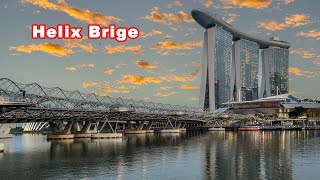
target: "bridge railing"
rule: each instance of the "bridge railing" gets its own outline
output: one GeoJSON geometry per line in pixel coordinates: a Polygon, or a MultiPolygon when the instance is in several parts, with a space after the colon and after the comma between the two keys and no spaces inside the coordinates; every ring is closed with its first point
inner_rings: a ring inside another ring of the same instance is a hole
{"type": "Polygon", "coordinates": [[[14,102],[26,102],[34,104],[38,108],[49,108],[73,110],[100,111],[112,111],[118,109],[119,111],[122,107],[122,110],[127,109],[128,111],[141,112],[160,114],[182,114],[180,115],[190,114],[199,116],[202,115],[211,115],[211,113],[202,111],[200,108],[194,107],[183,106],[149,102],[141,101],[136,101],[131,99],[117,98],[106,96],[99,96],[95,94],[88,94],[82,93],[78,91],[70,91],[64,90],[58,87],[49,88],[41,86],[35,83],[27,84],[18,83],[6,78],[2,78],[0,81],[0,96],[7,98],[7,100],[14,102]]]}

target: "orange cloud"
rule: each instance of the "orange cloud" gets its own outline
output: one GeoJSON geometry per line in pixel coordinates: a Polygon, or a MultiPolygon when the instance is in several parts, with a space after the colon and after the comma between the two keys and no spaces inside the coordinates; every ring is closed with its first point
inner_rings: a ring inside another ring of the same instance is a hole
{"type": "Polygon", "coordinates": [[[96,86],[100,83],[94,82],[83,82],[82,85],[83,88],[91,87],[96,86]]]}
{"type": "Polygon", "coordinates": [[[154,35],[161,35],[162,33],[162,31],[155,29],[153,29],[150,33],[146,33],[148,34],[142,32],[141,35],[142,38],[145,38],[150,37],[154,35]]]}
{"type": "Polygon", "coordinates": [[[141,45],[131,46],[120,45],[118,46],[113,47],[110,45],[106,46],[105,49],[107,54],[121,53],[125,52],[129,52],[133,54],[142,54],[141,45]]]}
{"type": "Polygon", "coordinates": [[[150,49],[155,51],[160,54],[165,55],[167,55],[168,54],[170,50],[191,50],[197,47],[202,47],[203,42],[202,41],[184,42],[177,43],[170,41],[162,41],[164,42],[159,42],[151,47],[150,49]]]}
{"type": "Polygon", "coordinates": [[[68,67],[64,69],[71,71],[76,71],[78,69],[75,67],[68,67]]]}
{"type": "Polygon", "coordinates": [[[272,31],[282,30],[287,26],[284,24],[280,23],[276,21],[266,21],[264,22],[259,22],[259,27],[272,31]]]}
{"type": "Polygon", "coordinates": [[[65,45],[65,47],[72,48],[79,48],[85,51],[89,52],[93,52],[94,48],[93,47],[90,43],[86,44],[81,44],[79,41],[75,40],[69,40],[65,45]]]}
{"type": "Polygon", "coordinates": [[[131,92],[124,87],[126,86],[121,86],[121,88],[117,89],[113,89],[110,87],[106,87],[108,86],[99,88],[101,91],[109,93],[128,93],[131,92]]]}
{"type": "Polygon", "coordinates": [[[296,27],[297,27],[309,24],[311,23],[310,17],[309,15],[301,14],[294,14],[290,16],[285,18],[284,21],[285,19],[285,23],[287,26],[296,27]]]}
{"type": "Polygon", "coordinates": [[[136,64],[139,68],[146,69],[153,69],[158,67],[153,65],[152,65],[149,63],[143,60],[139,60],[135,62],[135,66],[136,64]]]}
{"type": "Polygon", "coordinates": [[[162,38],[166,39],[170,39],[173,38],[173,35],[167,34],[162,38]]]}
{"type": "Polygon", "coordinates": [[[271,4],[271,0],[219,0],[225,4],[225,5],[234,7],[238,7],[242,8],[242,7],[258,9],[263,9],[267,8],[271,4]]]}
{"type": "Polygon", "coordinates": [[[122,79],[118,82],[121,83],[127,83],[137,85],[145,85],[151,83],[157,84],[162,82],[163,81],[154,77],[147,77],[132,75],[128,74],[130,75],[126,75],[122,76],[122,79]]]}
{"type": "Polygon", "coordinates": [[[178,14],[168,13],[163,13],[159,12],[159,8],[158,7],[154,7],[150,14],[144,17],[144,19],[150,20],[150,21],[162,24],[170,25],[183,22],[188,22],[186,23],[194,22],[193,18],[188,14],[183,11],[179,11],[178,14]]]}
{"type": "Polygon", "coordinates": [[[294,14],[290,16],[284,18],[284,22],[270,21],[259,22],[259,27],[262,28],[272,31],[282,30],[286,27],[297,27],[306,25],[312,23],[309,15],[301,14],[294,14]]]}
{"type": "Polygon", "coordinates": [[[32,5],[38,6],[45,9],[49,9],[50,10],[63,12],[72,17],[76,19],[87,23],[94,24],[108,25],[110,22],[108,21],[122,21],[121,19],[116,17],[110,16],[105,16],[100,13],[92,12],[89,10],[85,9],[81,9],[72,7],[69,5],[63,0],[59,0],[57,4],[50,2],[47,0],[22,0],[23,3],[34,4],[32,5]]]}
{"type": "Polygon", "coordinates": [[[107,68],[103,70],[104,74],[109,74],[109,75],[113,73],[113,69],[107,68]]]}
{"type": "Polygon", "coordinates": [[[64,69],[71,71],[75,71],[81,68],[87,67],[92,68],[96,67],[95,66],[95,64],[80,64],[72,67],[68,67],[64,69]]]}
{"type": "Polygon", "coordinates": [[[297,91],[293,90],[289,90],[289,94],[302,94],[302,92],[297,91]]]}
{"type": "Polygon", "coordinates": [[[297,35],[306,37],[310,37],[316,39],[316,40],[320,40],[320,31],[319,31],[315,29],[311,30],[307,31],[309,32],[304,32],[302,31],[297,34],[297,35]]]}
{"type": "Polygon", "coordinates": [[[289,51],[291,52],[289,53],[301,55],[303,58],[307,59],[316,58],[320,58],[320,56],[318,56],[315,54],[309,51],[300,49],[293,49],[289,51]]]}
{"type": "Polygon", "coordinates": [[[171,75],[165,76],[161,76],[160,79],[164,81],[171,82],[189,82],[194,80],[202,73],[199,71],[195,71],[197,72],[190,73],[183,76],[171,75]]]}
{"type": "Polygon", "coordinates": [[[163,93],[157,92],[159,93],[154,94],[154,96],[159,97],[166,97],[171,96],[177,94],[177,92],[163,93]]]}
{"type": "Polygon", "coordinates": [[[308,71],[305,71],[300,69],[296,67],[289,67],[289,73],[290,73],[296,76],[304,76],[310,78],[314,77],[316,74],[316,73],[308,71]]]}
{"type": "Polygon", "coordinates": [[[207,8],[211,7],[215,4],[210,0],[202,0],[200,1],[203,6],[207,8]]]}
{"type": "Polygon", "coordinates": [[[294,2],[294,0],[284,0],[284,4],[288,5],[289,4],[294,2]]]}
{"type": "Polygon", "coordinates": [[[235,21],[235,20],[238,15],[236,14],[229,13],[228,15],[228,19],[226,21],[227,23],[231,23],[235,21]]]}
{"type": "Polygon", "coordinates": [[[66,56],[73,53],[73,51],[72,49],[68,49],[60,45],[51,43],[43,43],[45,44],[40,44],[38,45],[34,44],[28,45],[14,46],[10,47],[10,50],[13,50],[30,54],[31,53],[35,51],[38,51],[47,53],[53,56],[62,57],[66,56]]]}
{"type": "Polygon", "coordinates": [[[163,86],[161,87],[160,88],[160,89],[166,91],[174,87],[168,86],[163,86]]]}
{"type": "Polygon", "coordinates": [[[193,85],[182,85],[181,84],[180,89],[199,89],[199,86],[193,85]]]}

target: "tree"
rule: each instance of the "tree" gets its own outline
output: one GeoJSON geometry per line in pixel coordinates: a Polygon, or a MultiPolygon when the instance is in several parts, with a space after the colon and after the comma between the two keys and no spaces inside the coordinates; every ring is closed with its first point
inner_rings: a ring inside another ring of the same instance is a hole
{"type": "Polygon", "coordinates": [[[305,115],[307,111],[307,108],[305,108],[301,106],[297,107],[295,107],[293,111],[289,112],[289,117],[292,118],[296,118],[300,116],[305,115]]]}

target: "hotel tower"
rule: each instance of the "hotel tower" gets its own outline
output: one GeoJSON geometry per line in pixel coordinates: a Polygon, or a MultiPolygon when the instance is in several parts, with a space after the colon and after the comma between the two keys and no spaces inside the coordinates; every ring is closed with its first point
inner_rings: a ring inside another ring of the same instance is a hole
{"type": "Polygon", "coordinates": [[[251,101],[259,98],[288,93],[289,84],[288,81],[288,70],[289,52],[290,44],[275,38],[268,40],[263,40],[241,32],[234,28],[229,24],[214,15],[198,9],[194,9],[191,13],[196,22],[204,28],[205,28],[203,46],[202,74],[201,79],[200,97],[199,99],[200,107],[206,110],[214,111],[218,108],[222,107],[223,103],[237,101],[237,102],[246,101],[251,101]],[[261,83],[259,88],[258,80],[259,62],[259,56],[261,53],[262,73],[261,83]]]}

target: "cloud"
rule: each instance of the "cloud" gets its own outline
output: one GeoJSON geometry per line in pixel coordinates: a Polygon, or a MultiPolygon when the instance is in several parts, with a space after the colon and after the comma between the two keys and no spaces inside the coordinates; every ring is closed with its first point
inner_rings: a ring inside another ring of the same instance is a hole
{"type": "Polygon", "coordinates": [[[177,94],[177,92],[163,93],[159,92],[155,94],[152,96],[161,97],[166,97],[171,96],[177,94]]]}
{"type": "Polygon", "coordinates": [[[294,0],[283,0],[283,3],[287,5],[294,2],[294,0]]]}
{"type": "Polygon", "coordinates": [[[306,25],[312,23],[311,19],[310,21],[310,16],[305,14],[294,14],[284,18],[283,22],[273,21],[274,20],[268,21],[259,22],[259,26],[258,27],[266,29],[272,31],[282,30],[286,28],[284,27],[297,27],[306,25]]]}
{"type": "Polygon", "coordinates": [[[160,87],[160,89],[166,91],[173,88],[172,86],[164,86],[160,87]]]}
{"type": "Polygon", "coordinates": [[[182,1],[177,0],[174,0],[172,4],[168,4],[167,7],[169,9],[173,7],[173,6],[177,6],[180,7],[184,5],[180,2],[182,1]]]}
{"type": "Polygon", "coordinates": [[[287,26],[296,27],[303,26],[311,23],[310,16],[305,14],[294,14],[288,17],[285,17],[285,23],[287,26]]]}
{"type": "Polygon", "coordinates": [[[75,66],[64,68],[67,70],[71,71],[75,71],[81,68],[87,67],[92,68],[96,67],[95,66],[95,64],[80,64],[75,66]]]}
{"type": "Polygon", "coordinates": [[[81,9],[72,7],[69,5],[63,0],[58,0],[57,4],[50,2],[47,0],[22,0],[23,3],[34,4],[32,5],[38,6],[45,9],[49,9],[50,10],[63,12],[72,17],[76,19],[87,23],[94,24],[108,25],[111,21],[122,21],[122,19],[116,17],[110,16],[106,16],[100,13],[92,12],[89,10],[85,9],[81,9]]]}
{"type": "Polygon", "coordinates": [[[226,21],[227,23],[231,23],[235,21],[235,20],[238,15],[236,14],[229,13],[228,15],[228,19],[226,21]]]}
{"type": "Polygon", "coordinates": [[[30,54],[31,53],[35,51],[38,51],[50,54],[50,55],[58,57],[63,57],[69,55],[73,53],[73,51],[72,49],[68,49],[58,44],[49,43],[46,43],[42,44],[37,44],[39,45],[34,44],[28,45],[14,46],[10,47],[10,50],[13,50],[30,54]]]}
{"type": "Polygon", "coordinates": [[[313,38],[317,40],[320,40],[320,31],[319,31],[315,29],[311,30],[307,31],[309,32],[304,32],[302,31],[297,34],[297,35],[307,37],[313,38]]]}
{"type": "Polygon", "coordinates": [[[83,88],[91,87],[96,86],[100,83],[94,82],[83,82],[82,85],[83,88]]]}
{"type": "Polygon", "coordinates": [[[286,26],[286,25],[276,21],[265,21],[263,22],[259,22],[259,27],[272,31],[274,31],[283,30],[286,26]]]}
{"type": "Polygon", "coordinates": [[[199,89],[199,86],[193,85],[189,85],[185,84],[187,85],[182,85],[181,84],[180,89],[199,89]]]}
{"type": "Polygon", "coordinates": [[[109,74],[109,75],[113,73],[114,70],[110,68],[107,68],[103,70],[104,74],[109,74]]]}
{"type": "Polygon", "coordinates": [[[167,34],[162,38],[166,39],[170,39],[174,37],[173,35],[167,34]]]}
{"type": "Polygon", "coordinates": [[[202,47],[203,42],[201,41],[185,42],[181,42],[177,43],[170,41],[162,41],[164,42],[159,42],[151,47],[150,49],[153,50],[158,53],[163,55],[167,55],[171,50],[191,50],[198,47],[202,47]]]}
{"type": "Polygon", "coordinates": [[[268,8],[271,3],[271,0],[219,0],[224,3],[225,7],[230,8],[230,6],[233,7],[237,7],[241,8],[243,7],[257,9],[263,9],[268,8]]]}
{"type": "Polygon", "coordinates": [[[100,90],[107,93],[129,93],[130,91],[128,89],[127,90],[125,86],[121,86],[117,89],[114,89],[110,87],[106,86],[107,87],[102,87],[98,89],[100,90]]]}
{"type": "Polygon", "coordinates": [[[64,69],[71,71],[76,71],[78,69],[75,67],[68,67],[64,69]]]}
{"type": "Polygon", "coordinates": [[[289,90],[289,94],[302,94],[302,92],[297,91],[293,90],[289,90]]]}
{"type": "Polygon", "coordinates": [[[312,77],[316,76],[316,73],[308,71],[305,71],[300,69],[296,67],[289,67],[289,73],[290,73],[296,76],[303,76],[308,78],[312,78],[312,77]]]}
{"type": "Polygon", "coordinates": [[[210,0],[200,0],[201,4],[205,7],[208,8],[214,6],[214,3],[210,0]]]}
{"type": "Polygon", "coordinates": [[[139,61],[135,61],[135,65],[139,67],[139,68],[146,69],[154,69],[158,67],[153,65],[152,65],[149,63],[143,60],[137,60],[139,61]]]}
{"type": "Polygon", "coordinates": [[[109,45],[105,47],[106,53],[108,54],[121,53],[125,52],[129,52],[133,54],[142,54],[141,45],[132,46],[128,46],[122,45],[111,47],[113,46],[109,45]]]}
{"type": "Polygon", "coordinates": [[[183,12],[185,11],[180,11],[176,14],[170,13],[163,13],[159,12],[159,8],[158,7],[154,7],[152,11],[147,15],[143,18],[150,21],[162,24],[169,25],[175,24],[183,22],[190,23],[194,22],[194,20],[190,14],[183,12]]]}
{"type": "Polygon", "coordinates": [[[200,100],[199,99],[198,97],[192,97],[191,100],[196,101],[200,100]]]}
{"type": "Polygon", "coordinates": [[[65,43],[65,47],[72,48],[70,49],[75,48],[79,48],[87,52],[93,52],[94,48],[93,47],[90,43],[86,44],[81,44],[79,41],[75,40],[69,40],[65,43]]]}
{"type": "Polygon", "coordinates": [[[161,80],[169,82],[190,82],[196,79],[201,73],[199,70],[196,71],[192,73],[189,73],[183,76],[172,75],[162,76],[160,78],[161,80]]]}
{"type": "Polygon", "coordinates": [[[137,85],[145,85],[151,83],[158,84],[162,82],[163,81],[154,77],[147,77],[132,75],[128,74],[130,75],[126,75],[122,76],[122,79],[118,82],[121,83],[127,83],[137,85]]]}
{"type": "Polygon", "coordinates": [[[316,58],[320,58],[320,56],[317,55],[309,51],[300,49],[293,49],[289,51],[291,52],[289,53],[301,55],[303,58],[307,59],[316,58]]]}
{"type": "Polygon", "coordinates": [[[141,32],[141,36],[139,37],[143,38],[152,37],[154,35],[161,35],[162,33],[162,31],[155,29],[154,28],[151,32],[146,34],[146,33],[141,32]]]}

